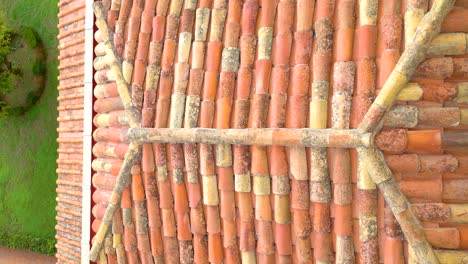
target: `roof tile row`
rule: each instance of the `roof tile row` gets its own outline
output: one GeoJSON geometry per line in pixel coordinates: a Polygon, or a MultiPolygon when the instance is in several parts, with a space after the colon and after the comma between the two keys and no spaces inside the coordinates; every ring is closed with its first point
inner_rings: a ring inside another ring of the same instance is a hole
{"type": "Polygon", "coordinates": [[[57,240],[57,263],[75,263],[79,262],[81,255],[81,203],[82,195],[80,186],[82,182],[82,141],[83,121],[83,103],[84,55],[84,13],[85,5],[84,1],[59,1],[60,8],[58,29],[59,27],[59,66],[60,74],[58,78],[59,82],[59,104],[58,108],[59,113],[58,120],[59,124],[58,131],[59,152],[57,175],[57,199],[58,204],[56,220],[57,240]]]}

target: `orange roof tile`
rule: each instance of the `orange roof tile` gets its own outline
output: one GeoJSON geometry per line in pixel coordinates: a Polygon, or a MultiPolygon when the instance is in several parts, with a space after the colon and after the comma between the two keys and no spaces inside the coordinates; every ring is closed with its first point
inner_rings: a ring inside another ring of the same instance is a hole
{"type": "MultiPolygon", "coordinates": [[[[130,84],[133,102],[142,112],[142,127],[171,128],[326,128],[345,129],[357,127],[397,63],[408,41],[417,12],[425,13],[433,1],[393,1],[219,0],[160,0],[108,1],[104,3],[117,54],[122,57],[123,78],[130,84]]],[[[125,189],[110,232],[105,239],[103,256],[111,263],[125,259],[129,262],[155,263],[259,262],[310,263],[314,262],[402,263],[411,257],[399,226],[375,185],[367,181],[354,150],[271,146],[143,143],[141,164],[132,166],[132,182],[125,189]]],[[[466,223],[467,183],[466,153],[468,121],[466,83],[468,74],[466,4],[456,0],[456,7],[450,12],[442,26],[442,32],[460,32],[462,55],[431,56],[418,66],[410,83],[403,89],[395,106],[386,117],[383,129],[375,138],[375,144],[384,152],[387,163],[423,225],[427,239],[435,249],[468,250],[466,223]]],[[[79,254],[73,250],[80,235],[77,229],[65,228],[72,221],[80,221],[80,210],[72,197],[80,196],[79,185],[80,166],[72,155],[82,144],[75,134],[82,125],[82,106],[83,53],[77,47],[82,44],[83,18],[81,1],[62,1],[60,5],[60,54],[59,181],[57,211],[66,216],[58,219],[58,259],[65,262],[79,260],[79,254]]],[[[129,122],[102,44],[102,32],[97,31],[95,51],[94,121],[93,170],[94,200],[92,229],[96,232],[101,223],[128,146],[126,134],[129,122]]],[[[380,116],[382,110],[373,108],[375,114],[380,116]]]]}

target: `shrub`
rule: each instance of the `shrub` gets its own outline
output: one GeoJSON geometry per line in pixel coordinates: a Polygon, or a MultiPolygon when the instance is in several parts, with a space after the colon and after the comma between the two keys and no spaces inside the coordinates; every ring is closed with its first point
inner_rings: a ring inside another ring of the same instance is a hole
{"type": "Polygon", "coordinates": [[[5,22],[1,20],[0,21],[0,62],[2,62],[2,63],[6,60],[6,56],[11,52],[11,44],[13,36],[14,35],[13,30],[6,26],[5,22]]]}
{"type": "Polygon", "coordinates": [[[13,90],[14,84],[18,76],[15,74],[10,70],[0,70],[0,95],[5,95],[9,93],[13,90]]]}
{"type": "Polygon", "coordinates": [[[0,118],[11,116],[18,116],[23,114],[33,105],[37,102],[41,95],[44,87],[43,77],[46,73],[47,66],[45,61],[41,43],[37,35],[33,29],[28,27],[20,27],[12,29],[0,18],[0,118]]]}
{"type": "Polygon", "coordinates": [[[32,67],[32,71],[35,77],[36,76],[41,76],[45,75],[46,71],[46,65],[44,61],[40,59],[36,59],[32,67]]]}
{"type": "Polygon", "coordinates": [[[12,91],[14,87],[15,81],[21,76],[21,72],[18,67],[14,66],[9,62],[7,57],[13,50],[12,46],[12,42],[14,35],[13,30],[6,26],[5,22],[0,20],[0,95],[5,95],[12,91]]]}

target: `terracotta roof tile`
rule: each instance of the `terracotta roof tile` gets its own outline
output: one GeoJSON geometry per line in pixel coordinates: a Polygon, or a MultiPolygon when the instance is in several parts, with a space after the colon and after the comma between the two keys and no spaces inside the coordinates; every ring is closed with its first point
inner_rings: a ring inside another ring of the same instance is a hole
{"type": "MultiPolygon", "coordinates": [[[[269,127],[356,128],[395,66],[405,46],[403,32],[410,20],[401,14],[408,8],[423,8],[427,1],[384,1],[376,8],[376,1],[277,1],[217,1],[126,1],[107,1],[110,26],[116,30],[115,40],[118,52],[124,59],[124,75],[131,86],[134,102],[142,111],[143,127],[204,128],[258,128],[269,127]]],[[[145,143],[143,147],[142,164],[133,168],[132,185],[123,194],[121,217],[113,226],[113,239],[123,235],[123,247],[105,249],[110,263],[126,256],[127,261],[184,263],[284,262],[336,261],[340,263],[354,259],[366,263],[388,262],[403,263],[406,249],[401,230],[376,189],[359,167],[355,151],[318,149],[225,145],[145,143]]],[[[406,88],[384,124],[384,129],[375,139],[377,146],[386,153],[387,162],[424,226],[427,238],[433,246],[454,249],[466,248],[466,229],[451,224],[462,220],[446,217],[461,210],[455,203],[465,202],[466,193],[463,188],[466,178],[463,153],[466,119],[462,104],[466,74],[466,58],[437,56],[427,59],[415,72],[415,77],[406,88]],[[448,234],[461,239],[446,241],[448,234]]],[[[96,187],[93,230],[98,227],[127,146],[124,135],[128,121],[104,56],[103,46],[95,47],[96,58],[95,117],[95,155],[93,183],[96,187]]],[[[466,32],[460,20],[465,11],[458,6],[447,18],[442,30],[466,32]]],[[[60,102],[71,102],[81,96],[64,92],[74,85],[63,82],[60,102]]],[[[79,66],[79,62],[64,64],[62,78],[73,79],[81,73],[66,73],[65,68],[79,66]]],[[[64,47],[61,60],[81,54],[64,47]]],[[[69,114],[79,114],[69,109],[62,122],[65,129],[69,114]]],[[[65,38],[77,30],[61,32],[60,37],[65,38]]],[[[76,21],[68,17],[62,23],[76,21]]],[[[72,139],[60,142],[71,144],[72,139]]]]}

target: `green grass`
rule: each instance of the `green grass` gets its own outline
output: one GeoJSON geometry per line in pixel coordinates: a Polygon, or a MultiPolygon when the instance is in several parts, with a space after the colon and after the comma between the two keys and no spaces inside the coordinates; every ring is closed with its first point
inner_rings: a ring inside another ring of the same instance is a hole
{"type": "Polygon", "coordinates": [[[57,134],[56,130],[57,124],[57,77],[58,73],[57,48],[57,1],[47,0],[40,1],[34,0],[0,0],[0,9],[4,12],[9,22],[14,26],[27,26],[32,28],[37,32],[43,43],[47,58],[46,72],[47,78],[46,87],[42,96],[36,104],[23,116],[9,118],[0,121],[0,245],[12,247],[25,247],[41,253],[53,254],[54,235],[56,195],[55,191],[57,148],[57,134]]]}
{"type": "Polygon", "coordinates": [[[55,239],[48,239],[38,238],[37,236],[22,234],[10,233],[4,232],[0,232],[0,241],[6,245],[10,248],[21,249],[27,249],[32,251],[41,253],[49,255],[55,255],[55,239]]]}

